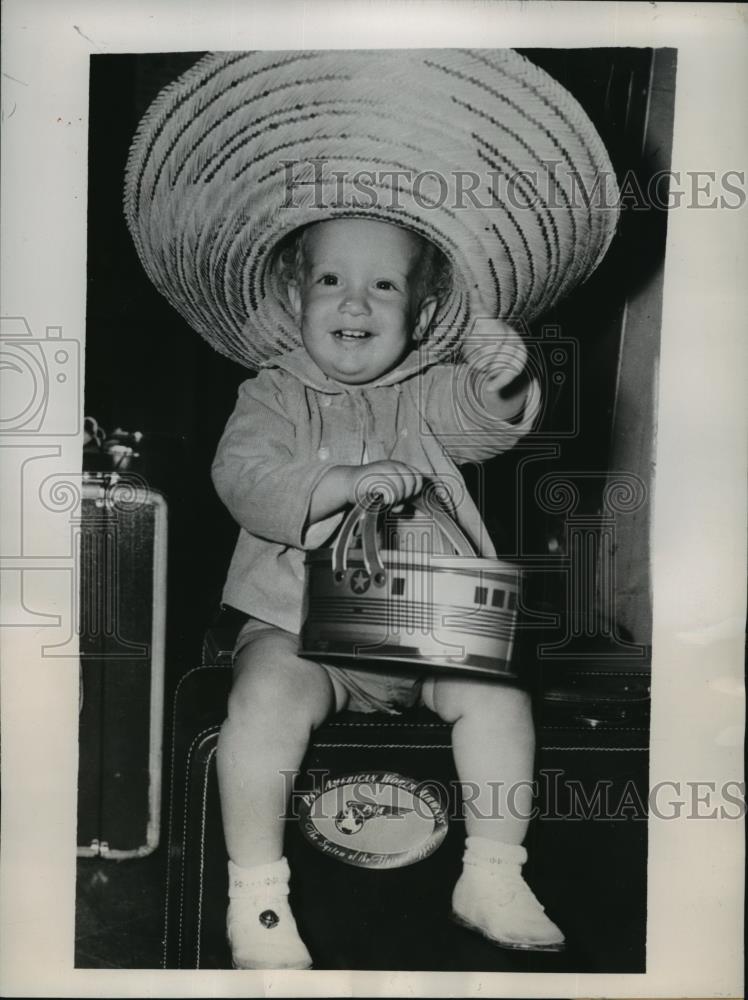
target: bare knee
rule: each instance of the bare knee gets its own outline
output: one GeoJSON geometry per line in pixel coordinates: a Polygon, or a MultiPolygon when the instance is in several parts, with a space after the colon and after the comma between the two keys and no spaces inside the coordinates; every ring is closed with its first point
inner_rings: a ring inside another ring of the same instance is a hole
{"type": "Polygon", "coordinates": [[[263,651],[258,643],[255,647],[240,652],[236,660],[234,681],[228,702],[228,719],[233,722],[275,732],[281,727],[286,732],[308,732],[323,722],[334,706],[334,696],[327,675],[317,664],[268,648],[263,651]]]}
{"type": "Polygon", "coordinates": [[[522,689],[495,682],[471,678],[460,679],[435,678],[430,693],[431,707],[445,721],[454,723],[463,718],[486,720],[502,728],[532,733],[532,719],[530,695],[522,689]]]}

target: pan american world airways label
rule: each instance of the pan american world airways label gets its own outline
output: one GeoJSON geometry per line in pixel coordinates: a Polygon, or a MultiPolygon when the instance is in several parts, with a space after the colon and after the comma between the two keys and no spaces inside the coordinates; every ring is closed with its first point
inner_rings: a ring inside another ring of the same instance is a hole
{"type": "Polygon", "coordinates": [[[432,854],[441,844],[447,834],[448,822],[444,804],[432,785],[390,772],[366,772],[328,778],[321,788],[304,794],[297,803],[301,830],[306,839],[321,852],[346,864],[366,868],[394,868],[413,864],[432,854]]]}

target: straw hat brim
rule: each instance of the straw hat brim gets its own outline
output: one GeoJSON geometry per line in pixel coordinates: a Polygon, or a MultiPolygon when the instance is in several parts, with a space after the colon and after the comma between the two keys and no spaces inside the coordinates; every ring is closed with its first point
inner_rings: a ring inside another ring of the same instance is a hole
{"type": "Polygon", "coordinates": [[[130,149],[125,178],[124,213],[140,259],[151,280],[193,328],[222,353],[252,369],[301,344],[276,261],[278,244],[296,228],[329,218],[366,217],[405,226],[435,243],[452,263],[453,290],[441,305],[429,336],[435,359],[455,345],[470,326],[474,290],[494,316],[531,322],[590,275],[604,255],[616,229],[618,193],[613,169],[600,137],[582,107],[555,79],[513,50],[438,50],[231,52],[209,54],[160,93],[142,119],[130,149]]]}

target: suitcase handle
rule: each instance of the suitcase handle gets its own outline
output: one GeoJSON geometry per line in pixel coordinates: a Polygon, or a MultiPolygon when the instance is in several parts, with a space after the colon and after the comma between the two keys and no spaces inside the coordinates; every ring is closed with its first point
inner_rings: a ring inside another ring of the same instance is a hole
{"type": "MultiPolygon", "coordinates": [[[[387,581],[387,574],[379,550],[379,528],[381,515],[393,504],[387,504],[381,493],[373,491],[354,506],[347,516],[335,540],[332,550],[332,568],[336,582],[342,582],[348,565],[348,557],[353,539],[360,534],[362,543],[364,567],[376,586],[384,586],[387,581]]],[[[477,556],[472,543],[447,512],[444,503],[444,492],[440,484],[429,480],[421,493],[408,501],[413,507],[433,520],[445,540],[450,543],[456,555],[468,558],[477,556]]]]}

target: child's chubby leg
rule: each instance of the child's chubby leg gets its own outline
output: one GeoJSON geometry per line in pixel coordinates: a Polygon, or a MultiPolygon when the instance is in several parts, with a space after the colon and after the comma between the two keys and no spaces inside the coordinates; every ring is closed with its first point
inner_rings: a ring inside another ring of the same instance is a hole
{"type": "Polygon", "coordinates": [[[452,742],[456,770],[463,787],[467,835],[510,844],[521,845],[527,832],[532,796],[530,784],[533,777],[535,742],[529,694],[522,689],[479,678],[430,677],[424,682],[422,696],[424,703],[445,721],[453,723],[452,742]]]}
{"type": "Polygon", "coordinates": [[[219,734],[217,765],[223,824],[229,860],[229,906],[227,926],[234,964],[236,968],[309,968],[312,960],[299,935],[288,902],[289,867],[282,853],[284,819],[293,781],[309,743],[312,731],[332,712],[344,708],[346,695],[321,666],[296,656],[297,637],[270,627],[255,632],[250,642],[242,647],[235,658],[234,680],[228,706],[228,716],[219,734]]]}
{"type": "Polygon", "coordinates": [[[558,951],[564,948],[564,935],[547,916],[520,873],[528,853],[521,845],[527,831],[531,806],[535,739],[529,694],[521,689],[475,678],[429,677],[423,684],[422,701],[446,722],[453,723],[452,740],[455,765],[464,793],[467,841],[462,874],[455,888],[452,901],[454,918],[504,947],[527,950],[558,951]]]}

